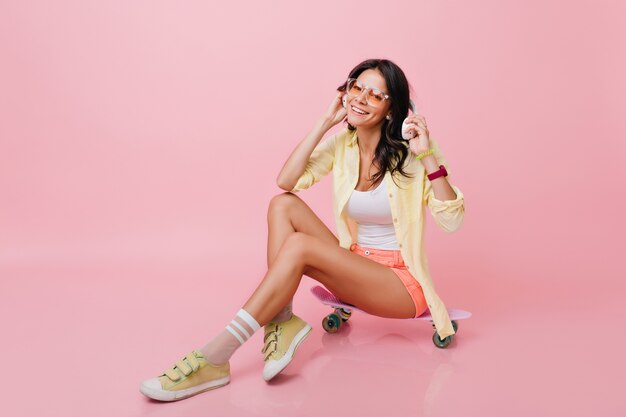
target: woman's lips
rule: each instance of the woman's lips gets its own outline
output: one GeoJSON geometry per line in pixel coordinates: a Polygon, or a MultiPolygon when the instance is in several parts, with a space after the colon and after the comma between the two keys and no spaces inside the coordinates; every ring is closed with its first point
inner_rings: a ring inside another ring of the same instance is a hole
{"type": "Polygon", "coordinates": [[[354,111],[354,106],[352,106],[351,109],[352,113],[358,116],[365,116],[370,113],[367,113],[363,114],[358,112],[355,110],[354,111]]]}

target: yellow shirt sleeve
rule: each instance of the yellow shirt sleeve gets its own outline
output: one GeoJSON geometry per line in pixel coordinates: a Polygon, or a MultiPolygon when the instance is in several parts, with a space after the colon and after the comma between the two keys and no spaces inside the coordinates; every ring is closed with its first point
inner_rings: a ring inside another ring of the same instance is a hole
{"type": "Polygon", "coordinates": [[[294,187],[290,192],[295,193],[310,187],[319,181],[322,177],[326,175],[332,170],[335,157],[336,135],[318,144],[313,151],[302,174],[294,187]]]}
{"type": "Polygon", "coordinates": [[[451,172],[437,142],[431,139],[431,146],[434,152],[433,153],[439,165],[444,165],[448,174],[447,179],[451,187],[456,192],[456,198],[452,200],[440,200],[435,197],[431,182],[425,174],[424,179],[424,200],[428,207],[437,225],[443,230],[447,232],[453,232],[459,229],[463,223],[464,215],[464,196],[461,190],[456,186],[452,184],[450,180],[451,176],[451,172]]]}

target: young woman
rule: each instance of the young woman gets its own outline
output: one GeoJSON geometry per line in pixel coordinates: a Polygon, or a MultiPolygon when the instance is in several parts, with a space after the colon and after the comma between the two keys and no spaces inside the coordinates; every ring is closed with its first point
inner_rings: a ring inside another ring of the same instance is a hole
{"type": "Polygon", "coordinates": [[[448,182],[445,162],[437,143],[431,139],[423,116],[409,113],[409,84],[402,70],[390,60],[372,59],[358,64],[350,73],[347,81],[337,88],[338,93],[312,130],[292,152],[277,178],[278,187],[287,191],[272,198],[268,212],[268,271],[259,286],[227,326],[203,347],[192,351],[158,376],[144,381],[140,389],[145,396],[164,401],[177,400],[228,384],[230,380],[229,360],[238,347],[264,325],[264,380],[269,381],[290,363],[298,346],[311,332],[311,326],[292,312],[292,299],[304,274],[317,280],[340,299],[374,315],[391,318],[413,318],[430,309],[440,339],[455,333],[445,306],[434,290],[424,252],[424,206],[428,206],[438,226],[449,232],[459,229],[463,221],[464,201],[461,190],[448,182]],[[336,237],[296,193],[313,185],[332,170],[333,174],[333,209],[338,232],[336,237]],[[327,131],[344,119],[348,127],[320,144],[327,131]],[[408,114],[409,130],[417,135],[409,141],[402,138],[402,124],[408,114]]]}

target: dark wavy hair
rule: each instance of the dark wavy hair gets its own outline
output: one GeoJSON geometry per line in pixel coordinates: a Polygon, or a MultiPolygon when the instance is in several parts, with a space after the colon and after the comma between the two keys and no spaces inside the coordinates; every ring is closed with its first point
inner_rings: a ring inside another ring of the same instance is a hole
{"type": "MultiPolygon", "coordinates": [[[[391,120],[384,118],[381,128],[381,138],[375,150],[374,160],[381,169],[371,178],[375,184],[388,170],[393,175],[396,171],[408,178],[413,177],[406,173],[402,168],[410,152],[406,145],[406,140],[402,138],[401,130],[403,121],[407,117],[410,106],[410,86],[406,77],[401,68],[391,61],[386,59],[369,59],[360,63],[350,71],[348,78],[357,78],[364,71],[368,69],[375,69],[381,72],[385,80],[390,98],[391,108],[391,120]]],[[[351,132],[357,128],[347,122],[347,116],[344,120],[351,132]]],[[[346,90],[345,82],[336,89],[342,92],[346,90]]]]}

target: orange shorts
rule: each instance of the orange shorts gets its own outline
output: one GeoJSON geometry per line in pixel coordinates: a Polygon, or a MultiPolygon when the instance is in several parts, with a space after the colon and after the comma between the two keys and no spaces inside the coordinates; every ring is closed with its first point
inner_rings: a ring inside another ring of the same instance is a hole
{"type": "Polygon", "coordinates": [[[406,266],[399,250],[386,250],[359,246],[358,244],[354,243],[350,246],[350,251],[370,259],[388,267],[398,276],[410,295],[415,305],[416,311],[415,317],[421,316],[427,309],[427,304],[421,287],[415,278],[411,275],[406,266]]]}

